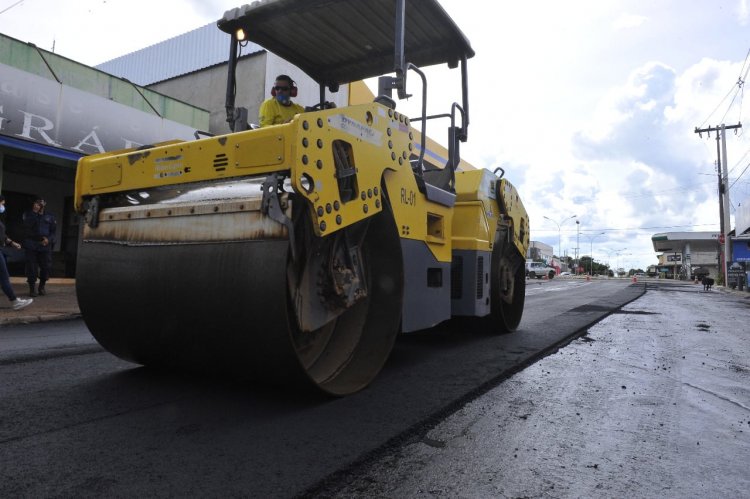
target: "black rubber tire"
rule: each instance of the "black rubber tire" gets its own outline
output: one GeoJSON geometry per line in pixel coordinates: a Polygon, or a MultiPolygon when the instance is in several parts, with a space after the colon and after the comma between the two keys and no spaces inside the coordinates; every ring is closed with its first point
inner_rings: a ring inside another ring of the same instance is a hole
{"type": "Polygon", "coordinates": [[[525,293],[526,285],[525,272],[522,259],[517,255],[512,247],[508,246],[501,255],[496,256],[493,251],[493,268],[492,283],[490,292],[491,302],[491,314],[494,332],[503,334],[515,331],[520,323],[522,318],[525,301],[525,293]],[[504,287],[502,284],[504,278],[508,280],[504,287]]]}

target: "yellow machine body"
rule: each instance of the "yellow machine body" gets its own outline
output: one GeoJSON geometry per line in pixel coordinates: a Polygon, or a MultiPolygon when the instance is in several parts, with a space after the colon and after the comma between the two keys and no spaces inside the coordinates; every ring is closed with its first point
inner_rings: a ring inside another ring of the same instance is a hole
{"type": "MultiPolygon", "coordinates": [[[[371,103],[339,109],[300,114],[292,123],[192,141],[172,141],[135,149],[123,150],[80,158],[76,181],[75,207],[83,212],[85,199],[98,195],[135,191],[187,183],[242,177],[255,177],[278,171],[288,171],[295,192],[308,201],[315,235],[326,236],[382,211],[382,184],[387,188],[402,238],[424,241],[439,261],[451,261],[451,235],[453,210],[441,204],[429,201],[420,192],[409,161],[416,148],[414,138],[419,134],[410,127],[408,118],[379,104],[371,103]],[[356,171],[356,196],[344,201],[337,186],[334,144],[340,144],[356,171]]],[[[472,184],[465,186],[476,194],[481,186],[472,184]]],[[[457,178],[457,186],[461,187],[464,171],[457,178]]],[[[495,207],[493,223],[500,213],[495,207]]]]}
{"type": "MultiPolygon", "coordinates": [[[[466,140],[468,119],[464,107],[454,103],[450,115],[448,149],[423,136],[413,120],[396,110],[394,100],[382,95],[373,101],[331,109],[322,102],[318,108],[296,115],[289,123],[186,141],[171,141],[80,158],[75,183],[75,208],[84,220],[78,249],[77,292],[82,315],[94,337],[111,353],[140,364],[229,374],[274,383],[310,383],[327,394],[346,395],[366,387],[384,366],[398,333],[426,330],[442,322],[461,319],[464,326],[503,334],[515,330],[522,319],[525,288],[524,260],[529,241],[528,217],[516,189],[501,175],[460,161],[457,144],[466,140]]],[[[291,0],[272,0],[228,11],[218,26],[232,36],[233,51],[239,43],[236,32],[246,29],[281,51],[291,41],[299,49],[279,54],[304,66],[309,75],[331,88],[392,69],[391,63],[360,53],[363,41],[381,46],[382,54],[394,54],[394,41],[378,26],[367,24],[357,33],[345,33],[321,21],[329,10],[343,16],[357,17],[360,3],[340,0],[304,0],[305,29],[294,33],[294,40],[276,40],[291,0]],[[323,39],[328,51],[312,47],[323,39]]],[[[383,19],[392,18],[394,2],[405,14],[394,18],[396,38],[406,27],[424,23],[441,28],[420,33],[435,40],[405,38],[414,63],[429,65],[443,62],[464,64],[474,51],[437,1],[373,0],[367,5],[383,19]]],[[[228,89],[234,86],[231,58],[228,89]]],[[[386,81],[390,85],[404,85],[398,78],[386,81]]]]}

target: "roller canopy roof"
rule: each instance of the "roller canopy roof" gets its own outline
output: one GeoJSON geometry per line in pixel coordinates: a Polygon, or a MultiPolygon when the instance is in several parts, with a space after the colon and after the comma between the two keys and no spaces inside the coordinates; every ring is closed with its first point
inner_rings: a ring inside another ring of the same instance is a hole
{"type": "MultiPolygon", "coordinates": [[[[226,12],[217,23],[221,30],[230,34],[243,27],[248,39],[299,67],[315,80],[326,85],[339,84],[395,72],[396,0],[261,0],[226,12]]],[[[436,0],[414,0],[406,2],[405,13],[404,60],[421,68],[447,62],[452,68],[463,58],[471,58],[474,54],[468,40],[436,0]]]]}

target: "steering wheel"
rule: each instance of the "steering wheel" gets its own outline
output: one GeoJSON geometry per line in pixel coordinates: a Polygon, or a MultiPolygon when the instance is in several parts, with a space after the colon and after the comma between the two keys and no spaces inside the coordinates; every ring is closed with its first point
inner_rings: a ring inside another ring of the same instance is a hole
{"type": "Polygon", "coordinates": [[[326,101],[324,102],[320,102],[312,106],[309,106],[305,107],[306,112],[307,111],[317,111],[336,108],[336,107],[335,103],[326,101]]]}

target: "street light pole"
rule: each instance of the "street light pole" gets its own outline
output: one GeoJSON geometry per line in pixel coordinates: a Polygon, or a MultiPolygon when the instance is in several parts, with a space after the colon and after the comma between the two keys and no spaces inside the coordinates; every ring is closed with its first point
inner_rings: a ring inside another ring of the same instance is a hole
{"type": "Polygon", "coordinates": [[[562,263],[561,240],[561,227],[564,222],[577,217],[577,215],[573,215],[560,221],[559,223],[544,215],[543,218],[555,223],[558,229],[558,256],[562,263]]]}
{"type": "Polygon", "coordinates": [[[616,250],[615,252],[617,256],[617,264],[616,264],[618,268],[617,270],[619,271],[620,258],[620,254],[629,248],[626,247],[619,250],[616,250]]]}
{"type": "Polygon", "coordinates": [[[591,257],[590,264],[589,275],[593,276],[593,240],[597,237],[605,234],[605,232],[600,232],[600,233],[589,236],[585,236],[589,239],[590,243],[590,259],[591,257]]]}

